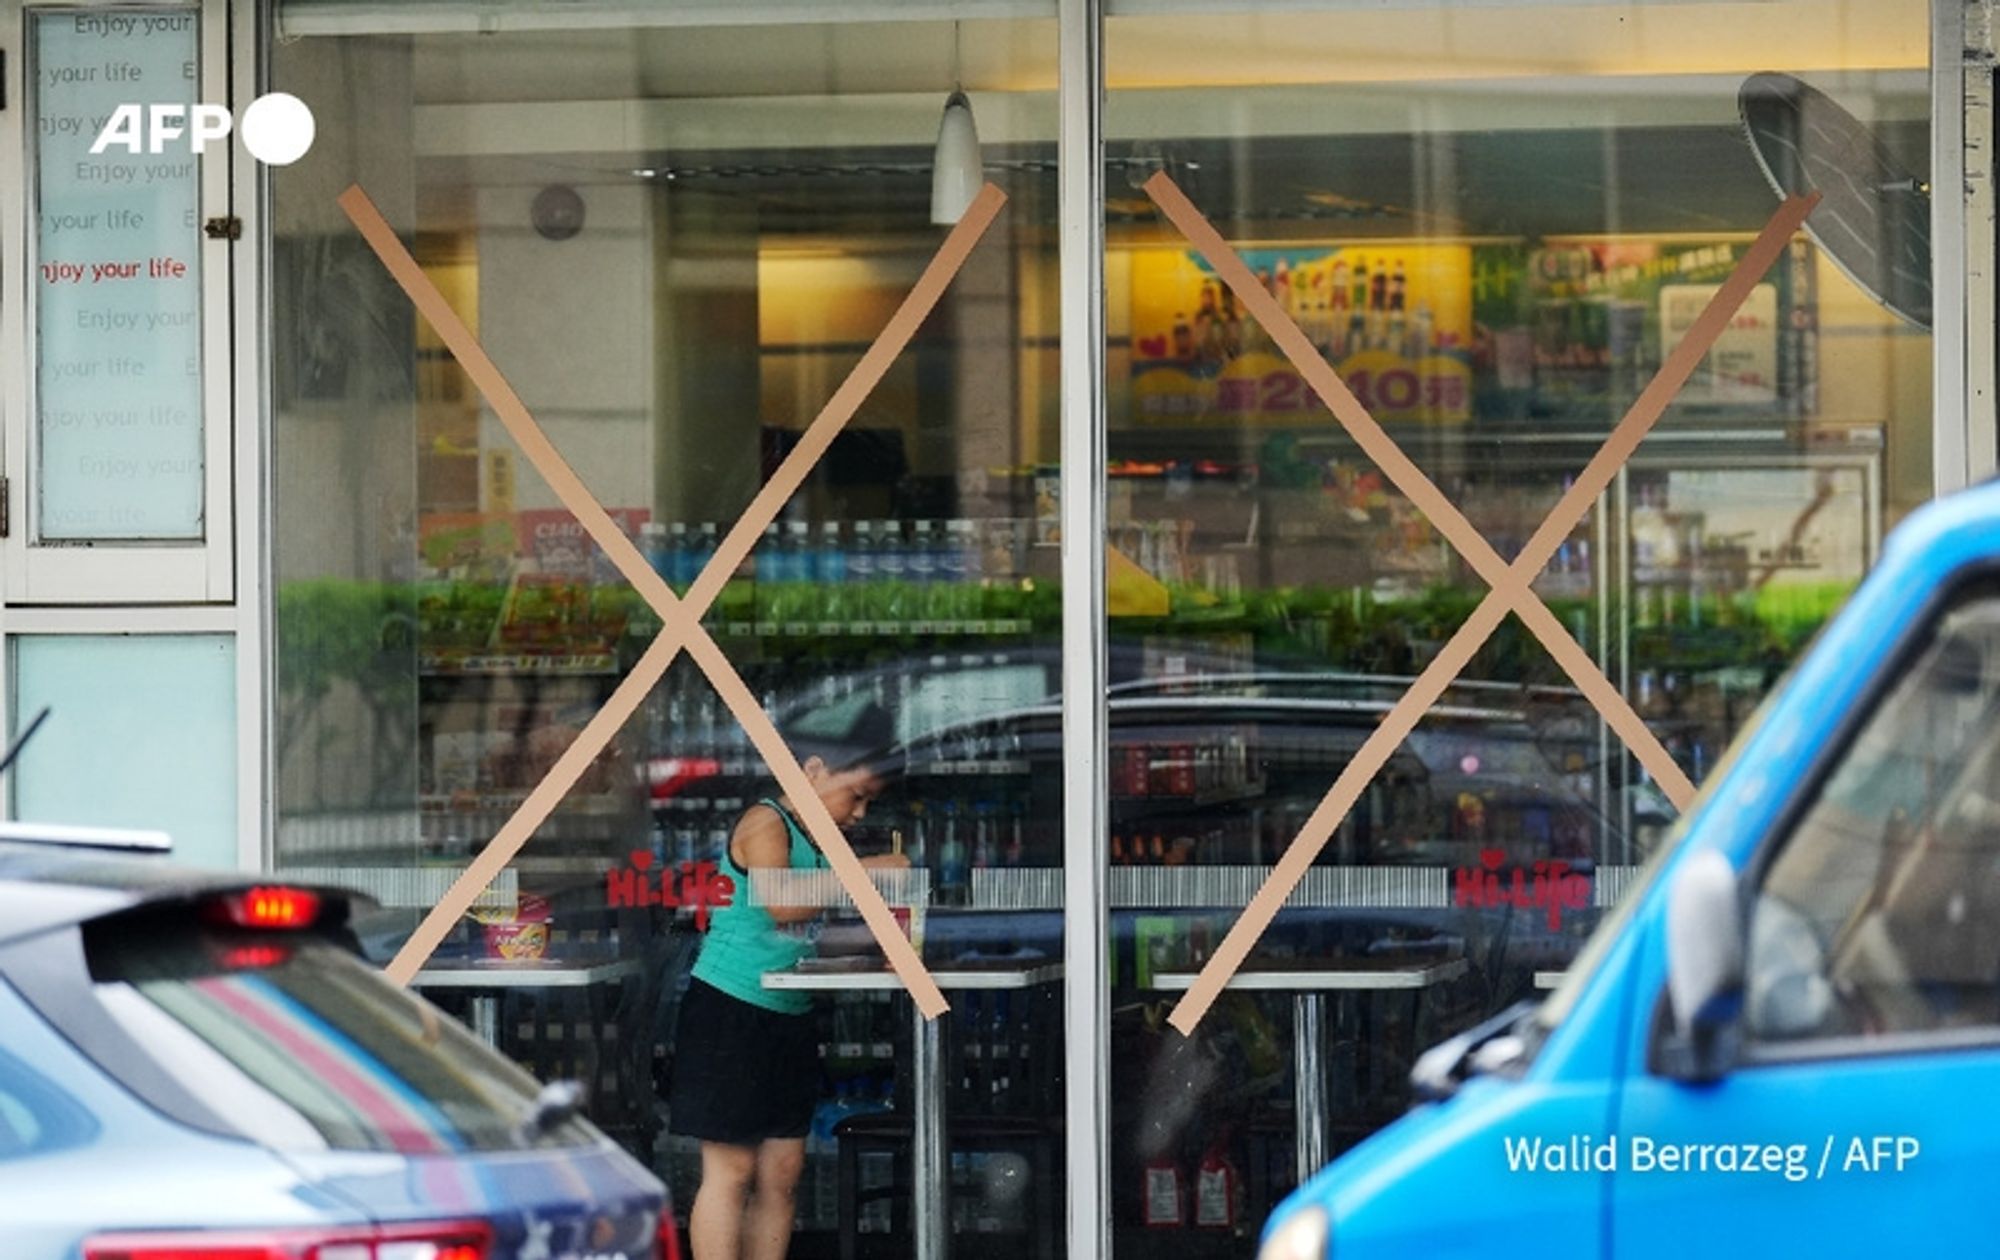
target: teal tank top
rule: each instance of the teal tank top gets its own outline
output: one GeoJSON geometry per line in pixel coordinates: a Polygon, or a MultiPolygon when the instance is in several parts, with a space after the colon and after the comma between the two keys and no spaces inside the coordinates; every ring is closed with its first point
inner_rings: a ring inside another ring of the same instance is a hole
{"type": "MultiPolygon", "coordinates": [[[[814,953],[818,920],[780,925],[756,899],[747,872],[737,866],[726,843],[718,865],[736,887],[729,906],[716,910],[690,975],[746,1003],[786,1014],[804,1014],[813,1009],[809,992],[766,989],[761,980],[766,973],[788,969],[814,953]]],[[[780,813],[790,838],[789,864],[794,869],[824,869],[828,864],[790,812],[768,797],[758,803],[780,813]]]]}

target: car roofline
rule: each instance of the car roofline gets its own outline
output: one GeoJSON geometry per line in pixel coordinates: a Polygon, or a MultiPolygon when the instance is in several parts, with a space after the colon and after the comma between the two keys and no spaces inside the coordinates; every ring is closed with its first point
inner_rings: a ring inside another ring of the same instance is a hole
{"type": "Polygon", "coordinates": [[[165,831],[80,826],[23,821],[0,821],[0,841],[142,853],[167,853],[172,851],[172,837],[165,831]]]}
{"type": "Polygon", "coordinates": [[[373,898],[352,888],[315,881],[293,881],[281,873],[233,871],[188,866],[122,852],[22,843],[0,838],[0,948],[52,930],[62,930],[153,903],[182,902],[275,884],[296,886],[345,905],[349,914],[374,904],[373,898]]]}

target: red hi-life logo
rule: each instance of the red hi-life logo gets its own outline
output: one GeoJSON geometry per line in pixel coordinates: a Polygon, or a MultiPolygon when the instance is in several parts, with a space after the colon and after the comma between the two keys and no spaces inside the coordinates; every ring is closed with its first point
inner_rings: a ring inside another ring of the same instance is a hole
{"type": "Polygon", "coordinates": [[[735,884],[732,878],[719,872],[715,861],[681,862],[677,868],[665,868],[653,877],[654,854],[642,849],[630,852],[627,867],[608,870],[606,878],[606,902],[608,908],[691,908],[698,931],[707,931],[712,911],[732,905],[735,884]]]}
{"type": "Polygon", "coordinates": [[[1589,903],[1592,882],[1588,876],[1571,870],[1569,863],[1559,860],[1535,860],[1530,868],[1516,866],[1506,882],[1499,873],[1507,858],[1503,850],[1481,849],[1479,866],[1456,868],[1453,873],[1453,903],[1456,907],[1543,909],[1549,931],[1560,930],[1563,910],[1583,910],[1589,903]]]}

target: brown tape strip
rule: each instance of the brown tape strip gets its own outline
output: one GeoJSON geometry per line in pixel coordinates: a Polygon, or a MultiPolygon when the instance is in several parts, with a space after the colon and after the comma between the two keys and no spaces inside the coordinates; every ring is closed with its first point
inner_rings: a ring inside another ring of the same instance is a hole
{"type": "Polygon", "coordinates": [[[984,185],[870,348],[800,438],[795,447],[719,545],[715,560],[695,581],[688,594],[689,603],[705,609],[757,543],[763,529],[793,497],[833,441],[902,352],[1004,207],[1008,197],[995,184],[984,185]]]}
{"type": "Polygon", "coordinates": [[[459,360],[522,450],[600,547],[663,619],[662,633],[580,736],[418,928],[387,969],[393,979],[405,984],[488,883],[502,870],[642,702],[682,648],[687,646],[771,767],[885,951],[885,955],[928,1018],[947,1010],[943,997],[776,731],[698,621],[721,588],[913,335],[997,215],[1006,197],[990,183],[980,193],[887,325],[784,462],[746,509],[682,603],[613,522],[555,448],[478,342],[438,292],[358,185],[345,191],[338,202],[383,263],[459,360]]]}
{"type": "MultiPolygon", "coordinates": [[[[1611,434],[1513,560],[1515,567],[1530,566],[1537,575],[1637,450],[1752,291],[1818,203],[1819,193],[1785,199],[1611,434]]],[[[1625,699],[1531,590],[1527,601],[1514,609],[1651,775],[1679,811],[1686,811],[1696,791],[1692,783],[1625,699]]]]}
{"type": "MultiPolygon", "coordinates": [[[[1615,430],[1476,610],[1361,747],[1175,1009],[1169,1022],[1189,1036],[1256,944],[1366,785],[1469,661],[1509,609],[1516,610],[1561,659],[1588,696],[1635,752],[1657,741],[1528,586],[1655,423],[1743,301],[1816,204],[1817,196],[1787,199],[1615,430]]],[[[1323,370],[1382,441],[1395,448],[1314,351],[1310,362],[1323,370]]],[[[1293,334],[1298,331],[1265,293],[1269,308],[1293,334]]],[[[1168,194],[1199,219],[1199,214],[1169,183],[1168,194]]],[[[1210,229],[1215,243],[1229,250],[1210,229]]]]}

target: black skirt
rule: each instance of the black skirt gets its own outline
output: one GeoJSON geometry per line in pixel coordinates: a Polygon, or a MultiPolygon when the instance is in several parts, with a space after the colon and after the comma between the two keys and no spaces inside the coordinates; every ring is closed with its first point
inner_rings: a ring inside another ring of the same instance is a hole
{"type": "Polygon", "coordinates": [[[785,1014],[745,1002],[699,980],[691,980],[679,1009],[669,1099],[669,1131],[705,1141],[750,1147],[770,1138],[805,1138],[820,1095],[817,1022],[812,1014],[785,1014]]]}

